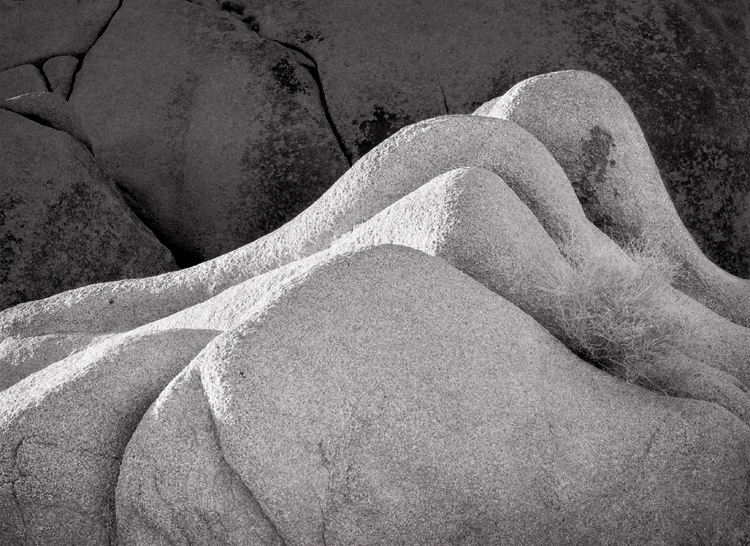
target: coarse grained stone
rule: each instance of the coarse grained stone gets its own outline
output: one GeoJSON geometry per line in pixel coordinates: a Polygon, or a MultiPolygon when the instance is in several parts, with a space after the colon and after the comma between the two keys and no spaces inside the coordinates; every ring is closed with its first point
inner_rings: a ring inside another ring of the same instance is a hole
{"type": "Polygon", "coordinates": [[[170,542],[177,544],[208,544],[212,535],[226,544],[242,543],[234,522],[239,513],[264,531],[256,543],[297,545],[466,543],[563,544],[741,543],[750,526],[744,506],[747,501],[750,429],[716,405],[661,396],[618,380],[580,361],[528,315],[444,262],[409,248],[382,245],[332,257],[298,281],[287,283],[256,313],[215,339],[165,391],[144,417],[126,450],[116,494],[119,534],[123,544],[170,542]]]}

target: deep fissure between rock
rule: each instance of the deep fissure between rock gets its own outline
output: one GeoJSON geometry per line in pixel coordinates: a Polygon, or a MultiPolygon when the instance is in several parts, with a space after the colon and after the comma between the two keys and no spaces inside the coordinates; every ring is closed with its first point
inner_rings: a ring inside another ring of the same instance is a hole
{"type": "Polygon", "coordinates": [[[122,6],[123,0],[119,0],[118,4],[109,20],[103,25],[92,44],[81,54],[73,55],[78,61],[78,63],[71,78],[70,90],[68,97],[72,96],[75,86],[77,75],[82,68],[85,57],[103,35],[122,6]]]}
{"type": "Polygon", "coordinates": [[[352,155],[345,143],[335,124],[327,103],[325,93],[316,60],[307,52],[298,46],[271,38],[262,35],[258,29],[257,21],[252,17],[246,24],[252,31],[256,33],[262,38],[277,43],[282,46],[303,56],[312,64],[309,65],[301,63],[299,64],[308,71],[318,87],[319,98],[324,114],[334,136],[349,166],[352,167],[352,155]]]}

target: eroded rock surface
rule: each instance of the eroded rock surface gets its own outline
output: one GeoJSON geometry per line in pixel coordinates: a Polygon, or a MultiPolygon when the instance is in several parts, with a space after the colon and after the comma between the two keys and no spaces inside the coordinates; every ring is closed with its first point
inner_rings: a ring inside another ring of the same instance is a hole
{"type": "Polygon", "coordinates": [[[280,226],[318,198],[348,167],[320,104],[318,88],[305,59],[273,42],[264,40],[232,16],[180,0],[127,0],[84,60],[70,99],[92,140],[95,154],[104,171],[123,189],[127,201],[144,221],[174,253],[180,265],[192,265],[237,248],[280,226]]]}
{"type": "Polygon", "coordinates": [[[691,541],[736,543],[749,526],[745,511],[748,428],[714,405],[665,397],[620,382],[578,360],[525,313],[442,261],[403,247],[379,246],[315,264],[298,282],[281,282],[274,298],[212,342],[166,390],[143,419],[126,450],[117,489],[118,535],[122,544],[206,544],[215,536],[223,544],[239,544],[251,537],[259,544],[430,544],[463,541],[476,544],[646,543],[691,541]]]}
{"type": "MultiPolygon", "coordinates": [[[[450,115],[423,121],[402,129],[365,155],[310,207],[277,230],[241,248],[191,268],[155,276],[86,286],[0,312],[0,378],[10,387],[0,393],[0,522],[0,540],[13,544],[353,544],[511,543],[516,544],[743,544],[750,540],[750,369],[750,330],[712,311],[662,278],[660,292],[624,319],[643,320],[642,336],[652,336],[654,320],[675,324],[696,316],[701,324],[686,347],[675,342],[656,358],[645,357],[633,364],[646,380],[638,384],[605,372],[618,370],[567,343],[548,271],[573,271],[582,261],[599,255],[624,278],[642,267],[594,224],[557,146],[566,148],[565,133],[544,143],[512,120],[476,115],[450,115]]],[[[651,194],[662,180],[621,172],[623,193],[612,192],[605,211],[615,223],[631,221],[632,196],[651,194]]],[[[615,162],[648,165],[650,151],[640,140],[615,162]]],[[[665,256],[679,255],[684,228],[672,221],[675,232],[657,247],[665,256]]],[[[621,121],[619,95],[601,113],[621,121]]],[[[717,287],[705,282],[696,295],[708,300],[717,287]]],[[[614,311],[606,302],[591,311],[601,318],[614,311]]],[[[553,96],[534,107],[540,111],[554,103],[553,96]]],[[[732,309],[742,315],[743,300],[737,298],[732,309]]],[[[64,134],[89,158],[86,148],[64,134]]],[[[604,294],[622,289],[614,282],[604,294]]]]}
{"type": "Polygon", "coordinates": [[[522,126],[542,142],[566,173],[588,218],[599,228],[621,244],[648,244],[681,266],[681,273],[676,280],[676,286],[720,314],[741,325],[750,326],[750,281],[734,277],[710,262],[701,251],[681,221],[663,183],[637,121],[623,97],[604,79],[585,71],[564,71],[534,77],[519,83],[503,95],[481,106],[474,114],[510,120],[522,126]]]}
{"type": "Polygon", "coordinates": [[[45,126],[5,109],[0,109],[0,160],[3,182],[0,192],[0,235],[2,254],[0,263],[0,308],[5,308],[22,302],[44,298],[61,291],[96,282],[153,275],[177,268],[169,252],[127,207],[113,185],[105,178],[88,150],[67,133],[45,126]]]}
{"type": "Polygon", "coordinates": [[[301,48],[317,61],[331,115],[355,160],[388,136],[407,124],[446,113],[468,113],[529,76],[565,69],[587,70],[604,77],[620,91],[636,113],[679,214],[705,253],[730,272],[750,277],[750,160],[747,155],[750,121],[750,17],[747,4],[740,0],[721,2],[665,2],[658,0],[532,2],[516,0],[499,4],[493,0],[465,3],[447,1],[427,6],[390,0],[351,9],[347,1],[283,0],[237,0],[227,3],[258,27],[260,35],[301,48]]]}

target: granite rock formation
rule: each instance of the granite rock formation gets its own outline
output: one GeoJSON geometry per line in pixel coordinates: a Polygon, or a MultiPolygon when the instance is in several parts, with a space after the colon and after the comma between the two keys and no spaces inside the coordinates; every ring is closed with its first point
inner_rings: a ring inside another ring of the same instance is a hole
{"type": "MultiPolygon", "coordinates": [[[[610,346],[659,336],[664,325],[685,335],[620,367],[574,344],[555,284],[595,259],[606,265],[613,280],[592,318],[600,323],[617,311],[618,279],[635,278],[645,269],[613,226],[628,226],[633,195],[652,195],[651,207],[671,216],[670,237],[657,238],[649,225],[635,235],[654,244],[656,257],[686,270],[706,257],[681,251],[687,236],[659,179],[610,171],[592,191],[606,196],[592,213],[559,150],[571,150],[563,134],[533,133],[504,115],[496,101],[474,115],[446,115],[406,126],[367,153],[309,208],[276,230],[236,250],[190,268],[150,277],[92,284],[0,312],[0,544],[285,544],[306,545],[487,543],[540,544],[746,544],[750,538],[750,336],[743,299],[709,309],[728,284],[683,284],[664,277],[651,298],[630,300],[621,325],[641,329],[635,340],[611,333],[610,346]],[[607,192],[609,176],[621,176],[622,192],[607,192]]],[[[641,134],[624,139],[616,127],[631,114],[623,100],[590,73],[557,73],[546,78],[560,91],[530,104],[530,111],[543,111],[569,92],[569,76],[608,97],[601,121],[619,147],[616,163],[648,165],[653,161],[641,134]]],[[[584,121],[569,115],[572,131],[584,121]]]]}
{"type": "Polygon", "coordinates": [[[21,2],[1,0],[0,9],[0,97],[48,90],[73,101],[104,173],[116,182],[127,203],[176,257],[181,266],[191,265],[246,244],[288,221],[316,199],[356,160],[405,125],[443,114],[467,114],[524,78],[546,72],[572,69],[590,71],[610,81],[633,109],[681,221],[709,259],[733,275],[750,277],[750,164],[747,156],[750,58],[748,6],[742,0],[673,2],[661,0],[527,2],[523,0],[505,2],[441,3],[435,9],[389,0],[372,5],[302,0],[206,0],[21,2]]]}

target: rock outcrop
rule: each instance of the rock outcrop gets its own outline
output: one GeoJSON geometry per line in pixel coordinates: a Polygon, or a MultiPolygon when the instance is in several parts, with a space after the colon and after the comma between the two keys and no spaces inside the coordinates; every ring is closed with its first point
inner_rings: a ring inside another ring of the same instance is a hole
{"type": "Polygon", "coordinates": [[[748,460],[743,459],[750,430],[714,406],[660,396],[620,382],[578,360],[525,313],[444,262],[402,247],[379,246],[322,263],[302,276],[304,280],[279,283],[277,293],[211,343],[164,392],[140,423],[126,451],[117,488],[118,538],[122,544],[208,544],[213,539],[222,544],[474,544],[657,543],[736,541],[748,520],[743,508],[748,460]]]}
{"type": "Polygon", "coordinates": [[[95,154],[104,171],[118,184],[130,206],[172,251],[181,266],[192,265],[227,252],[264,235],[289,220],[320,196],[349,167],[320,105],[319,91],[307,59],[251,32],[243,23],[216,8],[215,12],[183,0],[129,0],[123,4],[100,39],[85,57],[70,99],[92,141],[95,154]]]}
{"type": "Polygon", "coordinates": [[[23,3],[3,0],[0,4],[0,34],[3,46],[0,50],[0,71],[26,64],[33,64],[43,62],[53,57],[62,55],[73,56],[85,54],[94,43],[118,8],[119,0],[43,0],[23,3]]]}
{"type": "MultiPolygon", "coordinates": [[[[472,544],[743,544],[750,540],[750,367],[750,330],[741,324],[742,299],[724,317],[695,300],[710,301],[718,287],[706,284],[691,297],[664,278],[646,299],[622,291],[654,273],[589,220],[591,213],[555,154],[566,146],[565,134],[543,143],[514,121],[479,115],[449,115],[406,126],[361,158],[314,204],[282,227],[243,247],[197,266],[148,278],[122,280],[85,286],[0,312],[0,418],[0,543],[17,544],[426,544],[462,542],[472,544]],[[604,330],[613,352],[602,355],[577,345],[559,291],[590,262],[611,278],[579,319],[623,325],[630,337],[604,330]],[[656,350],[638,353],[639,342],[656,338],[656,350]]],[[[606,202],[611,225],[628,225],[631,197],[655,191],[661,179],[635,176],[626,168],[620,182],[625,190],[606,202]]],[[[613,130],[623,162],[646,166],[651,159],[643,141],[623,139],[613,130]]],[[[674,234],[656,245],[655,258],[678,256],[684,230],[673,221],[674,234]]],[[[591,192],[607,192],[607,177],[589,177],[591,192]]],[[[623,118],[619,97],[608,97],[613,122],[623,118]]],[[[553,97],[532,107],[540,111],[554,103],[553,97]]]]}
{"type": "MultiPolygon", "coordinates": [[[[92,283],[159,274],[177,268],[172,255],[139,220],[126,205],[116,188],[102,173],[88,149],[68,133],[49,127],[6,109],[8,103],[17,103],[13,107],[37,119],[48,113],[49,125],[60,127],[71,121],[62,110],[25,108],[29,94],[0,104],[0,163],[3,181],[0,195],[0,310],[30,300],[41,299],[61,291],[92,283]]],[[[54,93],[40,93],[43,98],[66,102],[54,93]]]]}
{"type": "Polygon", "coordinates": [[[734,277],[713,264],[700,250],[682,223],[666,190],[634,114],[619,93],[605,80],[591,73],[579,71],[563,71],[535,77],[519,83],[502,96],[482,105],[474,114],[510,120],[525,128],[541,142],[565,171],[589,219],[612,238],[622,244],[648,244],[682,267],[675,286],[720,314],[741,325],[750,326],[750,281],[734,277]]]}
{"type": "Polygon", "coordinates": [[[254,25],[262,36],[299,48],[316,60],[331,116],[354,160],[403,126],[438,115],[470,113],[482,103],[501,95],[520,80],[539,74],[569,69],[586,70],[603,77],[623,94],[641,124],[667,188],[684,222],[705,253],[729,272],[750,278],[750,158],[748,154],[750,118],[750,10],[743,0],[676,2],[650,0],[529,2],[525,0],[508,0],[500,6],[493,0],[464,3],[447,1],[427,7],[390,0],[352,9],[347,1],[285,0],[235,0],[227,3],[254,25]]]}
{"type": "Polygon", "coordinates": [[[350,165],[401,127],[442,114],[467,114],[528,76],[558,70],[588,70],[609,80],[633,108],[680,219],[702,250],[718,266],[745,279],[750,275],[750,160],[747,155],[750,102],[749,11],[743,1],[670,3],[654,0],[609,1],[586,5],[570,0],[548,3],[476,1],[470,6],[446,1],[431,11],[390,0],[352,10],[346,2],[298,0],[162,0],[1,2],[0,13],[0,99],[27,93],[49,91],[73,102],[84,123],[83,134],[95,141],[94,154],[104,173],[115,181],[127,203],[185,267],[223,254],[271,232],[313,203],[350,165]]]}
{"type": "Polygon", "coordinates": [[[23,65],[18,67],[0,72],[0,100],[15,97],[23,94],[35,92],[45,92],[47,89],[43,76],[37,68],[32,65],[23,65]]]}

